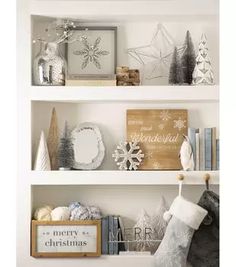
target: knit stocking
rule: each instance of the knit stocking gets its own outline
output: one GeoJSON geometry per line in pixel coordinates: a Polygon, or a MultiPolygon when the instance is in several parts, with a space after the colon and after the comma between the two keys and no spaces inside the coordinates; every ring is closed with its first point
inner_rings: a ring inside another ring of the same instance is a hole
{"type": "Polygon", "coordinates": [[[164,214],[164,220],[170,220],[168,225],[166,231],[165,235],[161,243],[154,256],[155,258],[156,267],[185,267],[188,253],[194,231],[198,228],[204,218],[207,214],[206,210],[195,204],[186,200],[182,196],[178,196],[173,202],[171,206],[169,211],[164,214]]]}

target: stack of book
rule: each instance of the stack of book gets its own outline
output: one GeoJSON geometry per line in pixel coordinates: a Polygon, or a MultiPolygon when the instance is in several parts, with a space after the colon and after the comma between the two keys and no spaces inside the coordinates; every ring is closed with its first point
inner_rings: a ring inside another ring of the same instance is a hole
{"type": "Polygon", "coordinates": [[[116,86],[116,75],[69,75],[66,79],[66,86],[116,86]]]}
{"type": "Polygon", "coordinates": [[[122,220],[120,216],[110,215],[102,218],[102,236],[101,240],[102,244],[102,254],[117,255],[118,255],[120,251],[124,251],[125,249],[124,243],[117,241],[123,241],[124,239],[124,228],[122,220]]]}
{"type": "Polygon", "coordinates": [[[212,127],[214,128],[195,129],[197,128],[188,128],[188,137],[189,137],[193,152],[194,163],[196,172],[197,171],[202,170],[219,170],[219,139],[216,138],[216,127],[212,127]]]}

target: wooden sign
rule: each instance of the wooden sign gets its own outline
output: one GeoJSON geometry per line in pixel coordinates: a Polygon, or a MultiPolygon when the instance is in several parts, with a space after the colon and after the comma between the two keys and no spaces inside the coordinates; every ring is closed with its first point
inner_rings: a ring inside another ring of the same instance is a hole
{"type": "Polygon", "coordinates": [[[94,256],[101,256],[101,225],[100,220],[83,220],[78,221],[32,221],[32,257],[71,257],[94,256]]]}
{"type": "Polygon", "coordinates": [[[136,141],[140,143],[141,148],[144,153],[144,159],[139,169],[176,169],[176,170],[181,169],[181,165],[179,157],[179,153],[183,140],[183,134],[187,136],[188,123],[187,114],[187,110],[181,109],[163,109],[143,110],[127,110],[127,141],[136,141]]]}

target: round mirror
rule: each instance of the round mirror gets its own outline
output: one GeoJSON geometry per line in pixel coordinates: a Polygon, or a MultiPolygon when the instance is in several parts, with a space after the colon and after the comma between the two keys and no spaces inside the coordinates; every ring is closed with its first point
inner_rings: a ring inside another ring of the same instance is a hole
{"type": "Polygon", "coordinates": [[[72,135],[73,144],[74,152],[74,169],[94,169],[98,168],[101,164],[104,158],[105,152],[105,148],[103,143],[101,134],[99,128],[95,125],[91,123],[82,123],[77,128],[73,130],[72,135]]]}

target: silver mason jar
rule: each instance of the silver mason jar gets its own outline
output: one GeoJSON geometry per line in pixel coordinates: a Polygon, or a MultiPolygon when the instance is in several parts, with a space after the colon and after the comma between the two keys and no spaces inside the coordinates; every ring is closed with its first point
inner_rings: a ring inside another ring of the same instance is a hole
{"type": "Polygon", "coordinates": [[[59,49],[59,45],[56,43],[52,42],[46,43],[48,42],[41,42],[41,46],[40,51],[36,57],[35,58],[33,64],[33,81],[34,85],[47,86],[47,85],[58,86],[64,86],[65,84],[66,63],[65,59],[61,56],[59,49]]]}

